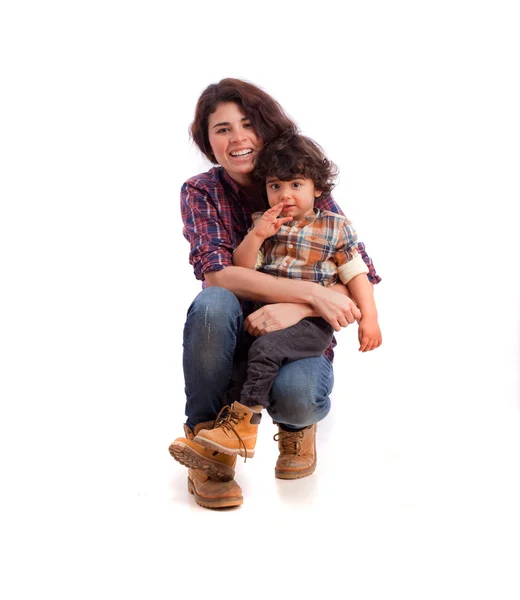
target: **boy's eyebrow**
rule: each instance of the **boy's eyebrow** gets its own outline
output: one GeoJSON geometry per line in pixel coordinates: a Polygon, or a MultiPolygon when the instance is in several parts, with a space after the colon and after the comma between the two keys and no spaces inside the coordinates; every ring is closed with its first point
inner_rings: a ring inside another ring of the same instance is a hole
{"type": "Polygon", "coordinates": [[[291,177],[291,178],[286,180],[282,180],[276,177],[267,178],[266,180],[266,184],[271,183],[277,181],[294,181],[299,180],[304,181],[305,179],[304,177],[300,176],[296,176],[295,177],[291,177]]]}
{"type": "MultiPolygon", "coordinates": [[[[214,128],[217,127],[221,126],[230,125],[230,122],[222,122],[218,123],[213,126],[214,128]]],[[[249,121],[250,120],[249,117],[243,117],[242,119],[241,117],[241,122],[245,121],[249,121]]]]}

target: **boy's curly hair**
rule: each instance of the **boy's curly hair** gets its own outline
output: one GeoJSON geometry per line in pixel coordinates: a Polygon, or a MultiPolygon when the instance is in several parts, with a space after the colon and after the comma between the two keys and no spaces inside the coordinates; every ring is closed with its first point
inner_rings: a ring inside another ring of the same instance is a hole
{"type": "Polygon", "coordinates": [[[338,170],[335,164],[326,158],[322,148],[311,139],[300,134],[294,134],[288,133],[265,145],[256,159],[252,176],[255,181],[264,184],[268,177],[275,177],[283,181],[289,181],[299,174],[312,180],[316,190],[321,190],[324,195],[329,194],[335,185],[335,180],[338,174],[338,170]]]}

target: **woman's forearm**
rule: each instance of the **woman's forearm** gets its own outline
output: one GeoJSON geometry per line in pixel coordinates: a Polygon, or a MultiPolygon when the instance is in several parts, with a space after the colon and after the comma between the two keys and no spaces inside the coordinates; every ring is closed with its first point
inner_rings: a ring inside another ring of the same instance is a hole
{"type": "Polygon", "coordinates": [[[265,304],[288,303],[308,304],[312,307],[314,316],[319,316],[325,319],[337,331],[361,318],[361,313],[353,301],[344,294],[335,292],[316,283],[275,277],[246,268],[233,266],[229,266],[221,270],[204,274],[209,286],[217,286],[225,288],[232,292],[239,298],[260,302],[265,304]]]}
{"type": "Polygon", "coordinates": [[[229,266],[221,270],[206,273],[205,277],[208,285],[223,287],[234,293],[238,298],[266,303],[284,302],[311,304],[315,293],[320,292],[316,288],[323,288],[318,284],[290,279],[274,277],[251,269],[237,266],[229,266]]]}

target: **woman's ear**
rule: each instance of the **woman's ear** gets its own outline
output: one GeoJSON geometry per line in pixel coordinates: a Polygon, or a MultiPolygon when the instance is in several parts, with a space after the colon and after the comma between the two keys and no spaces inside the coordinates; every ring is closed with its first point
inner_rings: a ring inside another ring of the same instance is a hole
{"type": "Polygon", "coordinates": [[[315,190],[314,193],[315,197],[317,198],[321,196],[322,195],[322,191],[320,190],[315,190]]]}

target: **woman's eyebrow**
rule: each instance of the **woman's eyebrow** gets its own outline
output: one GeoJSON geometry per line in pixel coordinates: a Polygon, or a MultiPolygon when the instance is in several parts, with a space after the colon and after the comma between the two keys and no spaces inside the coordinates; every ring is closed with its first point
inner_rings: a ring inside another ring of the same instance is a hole
{"type": "MultiPolygon", "coordinates": [[[[221,122],[216,124],[212,127],[226,126],[230,126],[230,122],[221,122]]],[[[250,120],[249,117],[243,117],[241,120],[241,122],[250,120]]]]}

